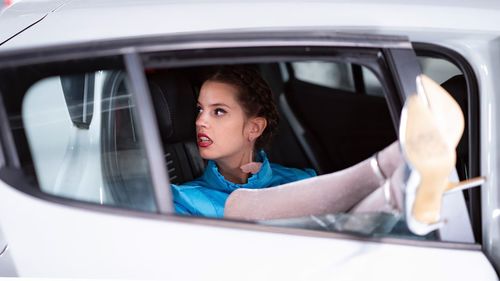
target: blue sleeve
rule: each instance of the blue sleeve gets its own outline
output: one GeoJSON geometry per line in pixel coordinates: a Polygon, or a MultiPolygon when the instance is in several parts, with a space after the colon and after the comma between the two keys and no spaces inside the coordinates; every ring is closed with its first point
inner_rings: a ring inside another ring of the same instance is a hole
{"type": "Polygon", "coordinates": [[[314,177],[317,175],[315,171],[315,170],[308,168],[305,169],[289,168],[292,173],[293,176],[291,176],[290,181],[297,181],[307,179],[313,177],[314,177]]]}
{"type": "Polygon", "coordinates": [[[285,167],[275,163],[271,164],[273,172],[273,182],[272,186],[284,184],[291,182],[302,180],[316,176],[316,172],[312,169],[302,169],[285,167]]]}
{"type": "Polygon", "coordinates": [[[192,213],[189,209],[189,204],[183,200],[181,196],[180,195],[179,186],[172,183],[171,188],[174,206],[174,209],[177,214],[186,214],[191,215],[192,213]]]}
{"type": "Polygon", "coordinates": [[[208,195],[194,182],[190,182],[182,185],[171,185],[175,210],[177,214],[181,214],[212,217],[223,217],[223,203],[227,196],[226,194],[223,198],[219,198],[214,194],[208,195]]]}
{"type": "Polygon", "coordinates": [[[309,176],[305,178],[313,177],[317,176],[317,174],[315,170],[310,168],[307,168],[303,170],[309,175],[309,176]]]}
{"type": "Polygon", "coordinates": [[[174,207],[175,213],[180,214],[187,215],[191,215],[191,212],[181,204],[174,202],[174,207]]]}

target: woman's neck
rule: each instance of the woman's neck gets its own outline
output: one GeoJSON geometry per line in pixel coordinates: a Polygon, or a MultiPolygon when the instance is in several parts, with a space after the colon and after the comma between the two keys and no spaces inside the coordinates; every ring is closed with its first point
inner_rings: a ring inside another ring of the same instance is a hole
{"type": "Polygon", "coordinates": [[[249,175],[248,173],[242,171],[241,166],[249,163],[253,161],[253,154],[252,150],[248,150],[239,155],[234,156],[229,159],[221,159],[216,161],[219,171],[224,178],[229,181],[234,183],[241,184],[247,183],[249,175]]]}

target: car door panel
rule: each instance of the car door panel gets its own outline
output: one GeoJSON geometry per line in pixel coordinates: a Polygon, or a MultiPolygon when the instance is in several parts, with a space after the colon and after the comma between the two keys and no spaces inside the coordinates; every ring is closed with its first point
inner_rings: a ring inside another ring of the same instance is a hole
{"type": "Polygon", "coordinates": [[[124,278],[129,279],[232,280],[236,278],[246,280],[269,280],[276,279],[299,280],[350,280],[369,275],[376,280],[400,280],[402,275],[408,280],[420,280],[425,277],[431,278],[478,278],[482,280],[496,280],[495,272],[478,247],[462,246],[465,250],[460,250],[460,245],[446,249],[430,248],[421,245],[409,246],[347,239],[341,235],[337,238],[317,233],[286,234],[274,233],[276,229],[265,231],[245,229],[248,225],[199,219],[201,224],[193,224],[187,219],[171,217],[165,219],[160,216],[147,218],[113,211],[88,210],[44,200],[26,195],[1,182],[0,196],[6,200],[0,206],[0,218],[10,243],[13,258],[20,276],[31,277],[82,278],[124,278]],[[454,264],[465,264],[476,269],[474,272],[454,264]]]}

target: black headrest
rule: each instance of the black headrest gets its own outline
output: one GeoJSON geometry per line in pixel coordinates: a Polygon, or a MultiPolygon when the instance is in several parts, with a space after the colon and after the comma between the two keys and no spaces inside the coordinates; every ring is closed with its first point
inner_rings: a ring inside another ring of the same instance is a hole
{"type": "Polygon", "coordinates": [[[468,112],[468,93],[466,80],[464,75],[456,75],[447,80],[440,85],[450,93],[460,106],[466,120],[465,123],[464,133],[457,147],[457,171],[461,179],[466,178],[467,172],[467,167],[466,165],[468,157],[468,124],[467,120],[468,112]]]}
{"type": "Polygon", "coordinates": [[[149,84],[161,134],[163,141],[171,143],[183,141],[195,138],[195,129],[196,107],[195,93],[192,86],[187,78],[181,75],[177,75],[174,73],[160,73],[148,75],[149,84]]]}
{"type": "Polygon", "coordinates": [[[457,75],[450,78],[441,84],[442,87],[450,93],[459,104],[461,107],[465,115],[467,111],[467,84],[464,75],[457,75]]]}

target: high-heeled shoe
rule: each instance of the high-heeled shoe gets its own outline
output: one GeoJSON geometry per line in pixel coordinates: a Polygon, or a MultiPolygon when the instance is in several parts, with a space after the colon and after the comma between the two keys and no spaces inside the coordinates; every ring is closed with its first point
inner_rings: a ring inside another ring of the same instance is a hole
{"type": "Polygon", "coordinates": [[[400,127],[400,142],[404,156],[410,168],[411,172],[406,184],[405,199],[406,218],[409,229],[415,234],[424,235],[441,227],[443,223],[440,218],[442,196],[447,192],[478,186],[484,182],[484,178],[480,177],[457,183],[450,183],[448,179],[455,166],[456,160],[456,154],[455,149],[463,133],[464,125],[464,120],[462,112],[458,104],[443,88],[427,77],[422,75],[422,77],[417,77],[417,94],[409,97],[406,102],[402,112],[400,127]]]}

